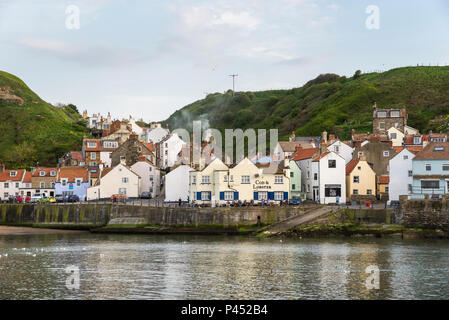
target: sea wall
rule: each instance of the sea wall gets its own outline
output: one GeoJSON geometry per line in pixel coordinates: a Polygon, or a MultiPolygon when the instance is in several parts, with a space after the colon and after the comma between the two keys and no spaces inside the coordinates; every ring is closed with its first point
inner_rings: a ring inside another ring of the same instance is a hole
{"type": "Polygon", "coordinates": [[[401,216],[400,223],[405,226],[410,227],[433,229],[449,229],[449,202],[444,195],[442,200],[432,200],[428,199],[422,200],[406,200],[401,202],[401,216]]]}

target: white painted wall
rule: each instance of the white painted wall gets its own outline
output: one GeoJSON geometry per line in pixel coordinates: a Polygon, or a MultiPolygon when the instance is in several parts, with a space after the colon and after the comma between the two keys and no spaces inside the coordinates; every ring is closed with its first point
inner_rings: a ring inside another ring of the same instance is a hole
{"type": "Polygon", "coordinates": [[[406,195],[410,194],[408,184],[413,185],[413,176],[409,177],[409,171],[412,171],[412,160],[416,155],[406,149],[404,149],[398,154],[389,161],[390,174],[389,193],[389,200],[398,201],[400,195],[406,195]]]}
{"type": "Polygon", "coordinates": [[[346,173],[345,168],[346,164],[344,158],[334,152],[330,152],[329,154],[320,159],[319,164],[320,202],[322,204],[336,203],[336,197],[325,197],[325,185],[341,185],[341,195],[338,203],[346,203],[346,173]],[[336,160],[336,168],[329,168],[328,163],[329,160],[336,160]]]}
{"type": "Polygon", "coordinates": [[[95,187],[91,187],[87,189],[87,199],[92,200],[100,198],[109,198],[115,194],[119,194],[119,190],[122,188],[126,188],[126,197],[140,197],[140,178],[138,175],[122,164],[116,166],[100,180],[100,185],[95,187]],[[123,178],[128,178],[128,182],[123,182],[123,178]]]}
{"type": "Polygon", "coordinates": [[[183,201],[187,201],[189,194],[189,172],[194,170],[190,166],[186,165],[180,165],[173,170],[168,173],[165,177],[165,201],[178,201],[180,197],[183,201]]]}
{"type": "Polygon", "coordinates": [[[353,157],[353,153],[354,149],[346,144],[340,141],[336,141],[328,147],[328,150],[334,152],[338,154],[345,159],[345,163],[347,164],[351,161],[353,157]]]}
{"type": "Polygon", "coordinates": [[[101,151],[100,154],[100,159],[103,163],[105,167],[111,167],[111,157],[112,151],[101,151]]]}
{"type": "Polygon", "coordinates": [[[174,166],[178,159],[178,155],[181,151],[185,143],[177,134],[173,134],[166,140],[161,142],[160,148],[161,152],[160,153],[160,167],[163,169],[174,166]]]}
{"type": "Polygon", "coordinates": [[[155,143],[155,144],[160,142],[163,138],[169,134],[169,131],[166,129],[159,127],[157,127],[153,129],[147,129],[145,135],[145,140],[147,143],[151,142],[155,143]]]}
{"type": "Polygon", "coordinates": [[[136,173],[141,177],[140,184],[140,193],[146,192],[150,192],[153,198],[160,194],[160,170],[156,167],[151,164],[147,161],[139,161],[131,166],[131,170],[136,173]]]}

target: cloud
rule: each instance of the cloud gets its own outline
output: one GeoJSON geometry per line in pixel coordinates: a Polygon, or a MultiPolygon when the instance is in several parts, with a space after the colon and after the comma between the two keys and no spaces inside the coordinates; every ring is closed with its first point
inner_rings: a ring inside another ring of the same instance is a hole
{"type": "Polygon", "coordinates": [[[328,8],[333,10],[336,11],[340,8],[339,7],[337,4],[333,3],[334,4],[328,5],[328,8]]]}
{"type": "Polygon", "coordinates": [[[145,61],[149,59],[149,56],[135,50],[130,50],[118,47],[107,43],[91,45],[90,44],[70,43],[45,39],[35,39],[25,38],[16,41],[16,44],[33,52],[37,52],[59,59],[78,63],[89,67],[94,66],[124,66],[145,61]]]}
{"type": "Polygon", "coordinates": [[[319,18],[310,20],[309,19],[308,26],[313,28],[322,27],[331,23],[335,20],[334,19],[328,16],[324,16],[319,18]]]}

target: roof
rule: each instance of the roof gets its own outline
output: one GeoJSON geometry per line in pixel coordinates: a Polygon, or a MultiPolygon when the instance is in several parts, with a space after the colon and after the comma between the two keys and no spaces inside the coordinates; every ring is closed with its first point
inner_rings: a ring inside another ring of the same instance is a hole
{"type": "Polygon", "coordinates": [[[319,148],[311,148],[307,149],[300,149],[295,152],[292,156],[291,159],[295,161],[298,161],[308,159],[312,157],[313,155],[319,151],[319,148]]]}
{"type": "Polygon", "coordinates": [[[68,179],[68,182],[75,182],[76,177],[77,178],[82,178],[84,183],[88,181],[88,171],[86,168],[80,167],[64,167],[59,169],[59,177],[58,181],[60,181],[60,179],[68,179]]]}
{"type": "Polygon", "coordinates": [[[381,184],[389,184],[390,178],[388,175],[384,175],[382,176],[378,176],[378,183],[381,184]]]}
{"type": "Polygon", "coordinates": [[[423,149],[423,147],[421,146],[407,146],[406,149],[413,153],[417,154],[418,153],[422,151],[423,149]]]}
{"type": "Polygon", "coordinates": [[[100,139],[85,139],[84,142],[84,150],[88,152],[93,152],[100,151],[102,150],[101,141],[100,139]],[[88,143],[90,142],[94,142],[96,143],[96,147],[88,147],[88,143]]]}
{"type": "Polygon", "coordinates": [[[287,141],[279,141],[279,144],[284,152],[295,152],[297,146],[301,146],[303,149],[312,148],[312,146],[309,142],[301,141],[291,141],[293,142],[287,141]]]}
{"type": "Polygon", "coordinates": [[[101,178],[102,178],[109,173],[112,169],[113,168],[108,167],[106,168],[104,168],[101,172],[101,178]]]}
{"type": "Polygon", "coordinates": [[[262,169],[264,174],[282,174],[284,173],[283,168],[284,170],[284,161],[277,161],[279,162],[263,163],[255,163],[255,166],[260,169],[262,169]]]}
{"type": "Polygon", "coordinates": [[[415,156],[413,160],[445,160],[449,159],[449,142],[431,142],[420,152],[415,156]]]}
{"type": "Polygon", "coordinates": [[[4,170],[4,171],[0,173],[0,181],[22,181],[22,178],[25,172],[25,170],[23,169],[21,170],[4,170]],[[14,172],[18,173],[14,177],[10,176],[11,171],[12,172],[14,172]]]}
{"type": "Polygon", "coordinates": [[[319,161],[330,153],[331,152],[327,152],[325,153],[324,153],[319,156],[313,160],[313,162],[317,162],[319,161]]]}
{"type": "Polygon", "coordinates": [[[393,147],[394,150],[398,153],[399,153],[405,148],[401,146],[399,147],[393,147]]]}
{"type": "Polygon", "coordinates": [[[359,159],[354,159],[350,161],[346,166],[346,175],[349,175],[357,165],[359,163],[359,159]]]}
{"type": "Polygon", "coordinates": [[[97,167],[89,167],[88,169],[90,173],[90,177],[93,178],[98,178],[99,176],[99,168],[97,167]]]}
{"type": "Polygon", "coordinates": [[[31,177],[32,176],[30,171],[26,171],[25,175],[23,179],[23,182],[26,183],[30,183],[32,182],[31,177]]]}
{"type": "Polygon", "coordinates": [[[78,161],[79,162],[83,162],[84,160],[84,159],[82,151],[71,151],[71,158],[78,161]]]}
{"type": "Polygon", "coordinates": [[[406,110],[404,109],[396,109],[392,108],[394,109],[375,109],[374,112],[374,117],[377,118],[377,113],[380,112],[386,112],[387,114],[387,118],[391,117],[391,111],[400,111],[400,117],[406,117],[406,110]]]}
{"type": "Polygon", "coordinates": [[[52,176],[50,174],[51,171],[55,171],[57,174],[57,168],[38,168],[32,173],[32,177],[56,177],[56,173],[54,176],[52,176]],[[40,172],[43,171],[45,172],[45,175],[40,175],[40,172]]]}
{"type": "Polygon", "coordinates": [[[143,143],[143,144],[148,150],[152,152],[154,151],[154,147],[153,143],[143,143]]]}

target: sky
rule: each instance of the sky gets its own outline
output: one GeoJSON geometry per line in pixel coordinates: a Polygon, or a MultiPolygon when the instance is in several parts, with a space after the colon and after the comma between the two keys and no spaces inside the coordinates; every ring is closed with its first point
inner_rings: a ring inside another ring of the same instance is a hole
{"type": "Polygon", "coordinates": [[[351,77],[357,69],[369,72],[419,64],[430,65],[449,65],[449,2],[445,0],[382,0],[378,1],[350,0],[190,0],[81,0],[75,1],[53,0],[0,0],[0,69],[18,76],[43,99],[51,103],[74,103],[80,111],[87,110],[89,114],[110,112],[114,118],[133,116],[147,122],[165,120],[175,111],[213,92],[224,92],[232,88],[231,74],[236,74],[236,91],[252,91],[298,87],[322,73],[334,73],[351,77]]]}

